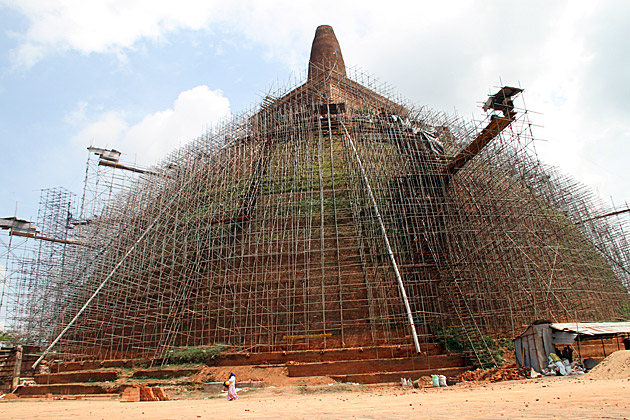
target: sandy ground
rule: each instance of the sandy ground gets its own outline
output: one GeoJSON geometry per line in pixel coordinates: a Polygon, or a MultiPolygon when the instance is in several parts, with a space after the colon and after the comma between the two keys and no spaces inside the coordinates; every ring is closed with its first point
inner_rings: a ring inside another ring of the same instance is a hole
{"type": "Polygon", "coordinates": [[[547,377],[543,378],[487,384],[468,383],[446,388],[427,388],[418,390],[391,386],[369,387],[342,385],[269,388],[241,392],[239,401],[229,402],[223,398],[204,398],[204,394],[180,395],[182,399],[165,402],[120,403],[116,400],[20,400],[0,403],[0,416],[3,420],[16,419],[101,419],[105,420],[124,419],[168,420],[185,419],[406,419],[411,418],[452,419],[494,419],[501,418],[554,419],[577,418],[602,419],[619,419],[630,418],[630,379],[593,380],[584,378],[547,377]]]}

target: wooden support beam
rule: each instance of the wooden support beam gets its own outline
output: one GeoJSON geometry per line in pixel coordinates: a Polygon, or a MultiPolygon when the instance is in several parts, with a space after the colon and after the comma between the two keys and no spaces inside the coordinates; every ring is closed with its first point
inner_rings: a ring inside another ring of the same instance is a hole
{"type": "Polygon", "coordinates": [[[447,166],[445,172],[449,175],[454,175],[461,169],[474,157],[484,149],[487,144],[491,141],[514,120],[513,116],[508,118],[504,117],[496,116],[468,146],[456,156],[451,161],[447,166]]]}
{"type": "Polygon", "coordinates": [[[630,212],[630,208],[626,209],[612,212],[602,215],[589,218],[586,219],[581,221],[575,222],[576,225],[582,224],[586,222],[602,218],[610,217],[616,215],[622,214],[628,212],[630,212]]]}
{"type": "Polygon", "coordinates": [[[105,160],[99,160],[98,166],[105,166],[129,171],[137,173],[154,175],[158,175],[154,172],[137,168],[120,164],[121,163],[117,163],[105,160]]]}
{"type": "Polygon", "coordinates": [[[50,242],[66,244],[72,245],[76,245],[87,246],[80,242],[76,241],[45,237],[30,233],[25,233],[17,231],[11,231],[10,234],[12,236],[16,236],[35,239],[42,240],[50,242]]]}

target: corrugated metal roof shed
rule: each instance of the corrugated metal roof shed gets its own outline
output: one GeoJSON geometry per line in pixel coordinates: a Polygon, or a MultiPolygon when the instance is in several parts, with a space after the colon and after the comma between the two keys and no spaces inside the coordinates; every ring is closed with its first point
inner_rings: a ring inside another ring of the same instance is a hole
{"type": "Polygon", "coordinates": [[[549,326],[555,330],[576,333],[585,336],[599,336],[623,334],[625,333],[630,334],[630,322],[581,322],[579,323],[553,323],[549,326]]]}
{"type": "MultiPolygon", "coordinates": [[[[603,339],[621,335],[630,334],[630,322],[588,322],[554,323],[541,320],[533,322],[521,335],[514,339],[516,360],[519,365],[531,367],[540,373],[547,364],[547,356],[555,350],[555,345],[573,345],[577,338],[578,351],[582,359],[581,351],[579,345],[580,341],[596,340],[601,339],[603,344],[603,339]]],[[[605,357],[607,352],[603,346],[605,357]]]]}

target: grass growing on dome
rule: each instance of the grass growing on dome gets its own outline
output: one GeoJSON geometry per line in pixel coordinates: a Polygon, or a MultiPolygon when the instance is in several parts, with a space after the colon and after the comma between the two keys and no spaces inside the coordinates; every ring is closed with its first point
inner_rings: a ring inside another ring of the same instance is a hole
{"type": "Polygon", "coordinates": [[[163,355],[164,364],[174,365],[195,364],[204,363],[215,358],[230,347],[230,345],[219,343],[208,346],[196,346],[170,350],[163,355]]]}

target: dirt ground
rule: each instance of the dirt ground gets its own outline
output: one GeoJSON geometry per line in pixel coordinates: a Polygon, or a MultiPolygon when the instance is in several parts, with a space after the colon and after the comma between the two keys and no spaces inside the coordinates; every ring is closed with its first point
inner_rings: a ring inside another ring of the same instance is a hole
{"type": "Polygon", "coordinates": [[[168,420],[185,419],[358,419],[398,419],[419,418],[442,419],[471,419],[524,418],[529,419],[600,418],[630,419],[630,379],[595,380],[586,378],[546,377],[542,378],[494,383],[462,383],[453,387],[416,389],[391,386],[366,387],[341,384],[268,388],[240,392],[240,399],[233,402],[198,392],[175,395],[176,400],[164,402],[121,403],[117,400],[64,400],[26,399],[0,403],[0,416],[3,420],[46,419],[101,419],[105,420],[124,419],[168,420]]]}

